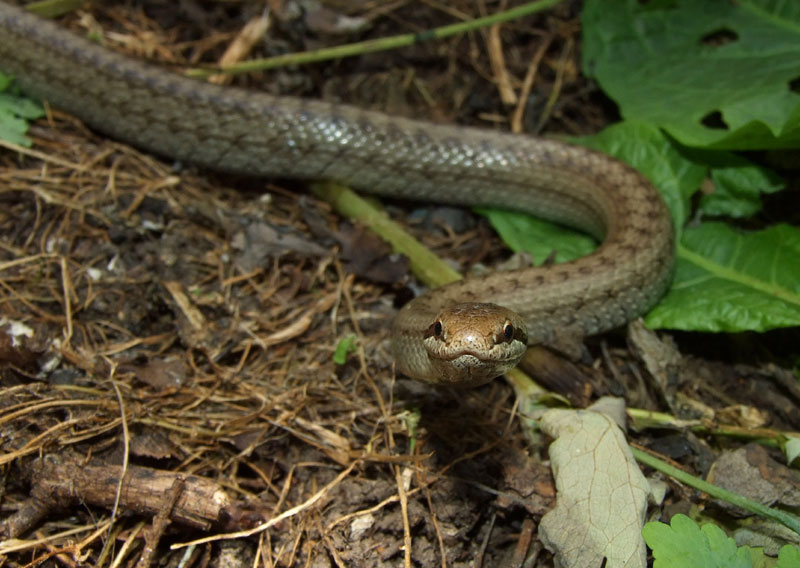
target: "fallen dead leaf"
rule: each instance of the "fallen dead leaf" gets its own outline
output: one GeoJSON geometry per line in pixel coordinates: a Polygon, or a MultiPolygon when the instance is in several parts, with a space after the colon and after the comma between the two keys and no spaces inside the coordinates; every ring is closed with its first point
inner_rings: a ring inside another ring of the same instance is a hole
{"type": "Polygon", "coordinates": [[[549,450],[557,491],[557,506],[543,517],[539,529],[539,535],[545,546],[555,554],[556,566],[568,568],[584,568],[588,566],[624,567],[631,568],[646,566],[646,547],[640,532],[644,522],[650,488],[633,457],[622,431],[613,418],[591,410],[575,410],[556,409],[545,412],[540,424],[543,431],[556,439],[551,445],[549,450]]]}
{"type": "MultiPolygon", "coordinates": [[[[750,444],[737,450],[723,452],[715,462],[708,475],[708,481],[768,506],[779,504],[789,507],[796,507],[800,505],[800,478],[795,471],[773,459],[764,447],[754,444],[750,444]]],[[[724,502],[718,503],[733,514],[742,515],[744,511],[724,502]]]]}

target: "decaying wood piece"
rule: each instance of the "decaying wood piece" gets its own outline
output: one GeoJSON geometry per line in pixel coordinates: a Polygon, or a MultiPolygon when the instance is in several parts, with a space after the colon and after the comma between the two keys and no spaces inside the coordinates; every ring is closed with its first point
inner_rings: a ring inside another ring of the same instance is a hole
{"type": "MultiPolygon", "coordinates": [[[[219,484],[209,479],[192,475],[131,465],[125,471],[119,496],[119,510],[133,512],[148,516],[156,515],[171,504],[169,496],[176,483],[182,484],[182,490],[172,506],[169,517],[171,521],[203,530],[216,526],[227,529],[251,527],[269,514],[268,510],[257,511],[249,504],[232,500],[219,484]]],[[[7,538],[17,537],[35,526],[51,512],[66,508],[78,502],[110,509],[114,506],[122,473],[122,466],[114,465],[85,464],[77,458],[51,455],[35,460],[31,467],[31,495],[18,511],[0,524],[0,536],[7,538]]]]}

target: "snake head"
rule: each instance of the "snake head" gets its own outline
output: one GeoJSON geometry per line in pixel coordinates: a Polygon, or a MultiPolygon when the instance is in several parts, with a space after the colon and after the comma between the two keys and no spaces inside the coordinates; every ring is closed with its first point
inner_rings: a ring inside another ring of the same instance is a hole
{"type": "Polygon", "coordinates": [[[487,382],[513,368],[524,354],[527,348],[527,334],[524,321],[518,314],[506,308],[490,303],[457,303],[442,309],[424,333],[423,343],[431,363],[441,377],[440,383],[458,386],[476,386],[487,382]]]}

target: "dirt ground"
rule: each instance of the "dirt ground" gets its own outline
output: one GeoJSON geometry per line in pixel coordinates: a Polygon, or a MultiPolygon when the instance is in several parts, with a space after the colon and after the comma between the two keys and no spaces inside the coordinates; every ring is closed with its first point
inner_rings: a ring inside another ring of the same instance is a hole
{"type": "MultiPolygon", "coordinates": [[[[392,257],[378,239],[338,217],[296,183],[235,178],[163,161],[93,133],[69,116],[51,109],[31,130],[32,148],[0,150],[0,425],[3,538],[20,538],[0,562],[0,566],[162,565],[167,566],[401,566],[409,548],[412,566],[486,567],[549,566],[553,561],[535,537],[538,520],[553,504],[555,492],[544,445],[530,446],[510,387],[500,380],[475,390],[453,391],[423,386],[393,374],[386,337],[396,308],[419,290],[402,259],[392,257]],[[248,536],[184,545],[196,539],[251,529],[266,520],[271,525],[248,536]],[[352,337],[355,346],[342,365],[333,362],[337,346],[352,337]],[[124,491],[117,484],[124,467],[124,491]]],[[[488,30],[351,59],[236,77],[235,84],[276,92],[341,101],[407,116],[535,133],[592,134],[616,118],[614,106],[580,75],[579,3],[567,3],[540,15],[488,30]],[[532,61],[538,62],[530,93],[519,96],[532,61]]],[[[707,338],[675,334],[680,374],[675,390],[709,408],[748,408],[759,415],[761,427],[800,431],[797,385],[778,363],[795,342],[791,332],[767,335],[707,338]]],[[[62,24],[83,35],[101,33],[108,47],[179,68],[217,60],[247,21],[262,16],[263,3],[180,1],[96,5],[62,18],[62,24]]],[[[328,2],[324,5],[272,0],[269,31],[249,56],[266,56],[433,28],[502,9],[506,2],[328,2]]],[[[648,382],[646,365],[628,347],[623,331],[588,341],[589,358],[567,372],[558,366],[545,384],[581,407],[603,393],[624,396],[632,407],[670,411],[648,382]]],[[[510,256],[485,222],[468,212],[389,203],[391,214],[463,272],[478,263],[493,266],[510,256]]],[[[720,447],[745,444],[683,431],[635,433],[635,440],[702,476],[720,447]]],[[[684,511],[703,502],[700,495],[674,482],[665,511],[684,511]]]]}

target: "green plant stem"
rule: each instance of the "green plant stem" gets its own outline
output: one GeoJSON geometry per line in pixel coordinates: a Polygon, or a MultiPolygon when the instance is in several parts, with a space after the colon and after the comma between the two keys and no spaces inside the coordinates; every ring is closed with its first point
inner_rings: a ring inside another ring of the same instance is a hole
{"type": "Polygon", "coordinates": [[[726,425],[722,424],[712,428],[700,420],[682,420],[666,413],[628,407],[627,412],[635,430],[644,430],[650,428],[666,428],[682,430],[686,429],[698,434],[721,437],[726,437],[756,441],[760,444],[772,447],[778,447],[782,439],[789,436],[800,438],[800,432],[784,431],[767,428],[750,428],[732,425],[726,425]]]}
{"type": "Polygon", "coordinates": [[[33,2],[25,6],[26,9],[42,17],[52,19],[81,8],[85,4],[85,0],[42,0],[37,2],[33,2]]]}
{"type": "Polygon", "coordinates": [[[367,227],[391,244],[395,252],[400,252],[409,258],[412,273],[427,286],[436,287],[458,280],[462,277],[441,259],[404,230],[399,224],[391,220],[382,209],[343,186],[333,183],[313,183],[310,190],[319,198],[327,202],[341,214],[367,227]]]}
{"type": "MultiPolygon", "coordinates": [[[[412,273],[422,282],[431,287],[438,287],[461,279],[461,275],[450,267],[439,257],[409,234],[397,223],[391,220],[380,207],[361,197],[351,190],[337,183],[313,183],[309,189],[319,198],[327,202],[339,213],[369,228],[392,245],[394,251],[406,255],[409,259],[412,273]]],[[[519,407],[524,414],[531,415],[540,405],[539,400],[548,393],[521,370],[515,369],[507,377],[519,401],[519,407]]]]}
{"type": "Polygon", "coordinates": [[[630,447],[637,461],[669,476],[684,484],[703,492],[716,499],[722,500],[763,517],[782,524],[800,535],[800,517],[778,509],[774,509],[691,475],[635,447],[630,447]]]}
{"type": "Polygon", "coordinates": [[[405,34],[322,49],[282,55],[269,58],[251,60],[227,66],[215,68],[198,68],[186,71],[187,77],[204,78],[218,73],[235,74],[266,70],[284,66],[304,64],[348,57],[409,46],[419,42],[445,38],[480,28],[517,19],[550,8],[563,0],[539,0],[511,9],[484,17],[412,34],[405,34]]]}

